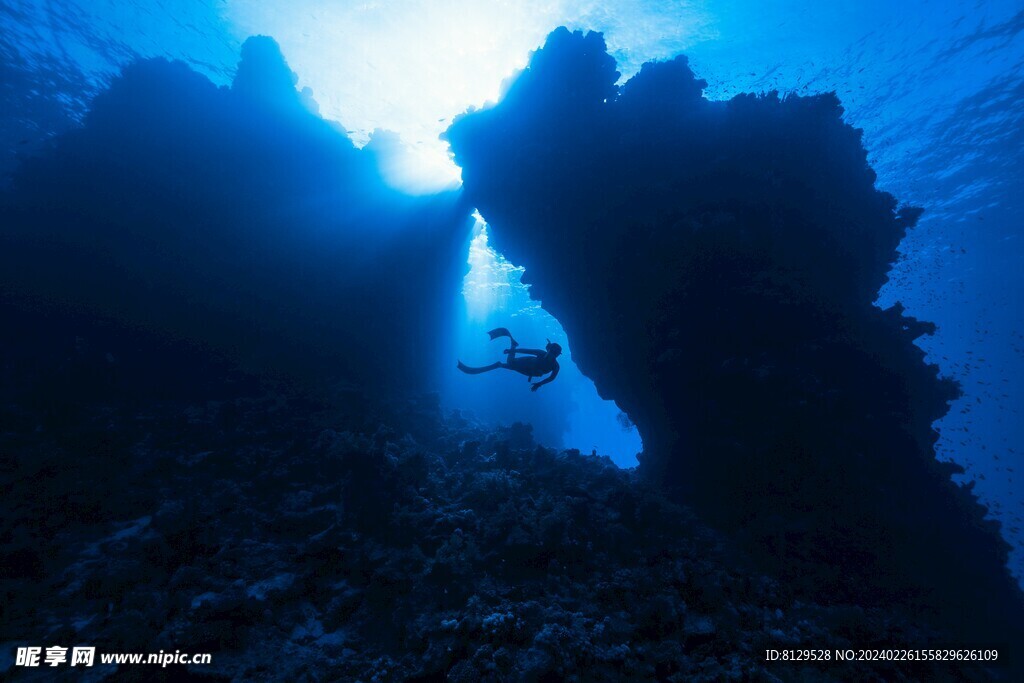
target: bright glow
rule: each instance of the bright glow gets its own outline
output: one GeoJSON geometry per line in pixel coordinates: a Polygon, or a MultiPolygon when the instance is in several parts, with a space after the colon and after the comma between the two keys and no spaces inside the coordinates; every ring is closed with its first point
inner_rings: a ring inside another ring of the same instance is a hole
{"type": "Polygon", "coordinates": [[[528,286],[519,282],[525,269],[516,266],[505,259],[489,245],[487,227],[480,215],[476,213],[472,239],[470,243],[468,263],[471,267],[463,282],[463,295],[466,303],[468,319],[472,322],[482,322],[496,311],[503,311],[512,316],[536,314],[540,312],[540,304],[528,297],[528,286]]]}
{"type": "MultiPolygon", "coordinates": [[[[550,390],[558,393],[558,411],[568,408],[566,432],[548,436],[550,444],[561,445],[610,455],[619,466],[630,467],[637,465],[636,455],[643,447],[638,430],[620,421],[621,412],[614,402],[604,400],[598,395],[594,383],[581,373],[573,360],[571,345],[561,325],[529,295],[529,286],[520,281],[525,269],[508,261],[489,245],[487,225],[477,213],[467,260],[470,268],[464,279],[462,292],[467,315],[460,324],[457,344],[459,357],[464,360],[478,358],[481,364],[492,362],[480,351],[494,353],[493,348],[481,347],[486,330],[507,325],[526,346],[538,345],[545,338],[559,342],[564,348],[557,388],[550,390]]],[[[505,393],[493,391],[511,378],[502,376],[470,377],[455,373],[447,395],[453,407],[470,410],[479,417],[507,424],[511,420],[531,421],[530,408],[532,400],[513,406],[508,404],[505,393]]]]}
{"type": "Polygon", "coordinates": [[[397,147],[388,155],[380,158],[380,167],[384,181],[392,187],[400,189],[409,194],[426,194],[458,188],[461,184],[461,171],[451,160],[447,145],[437,138],[433,140],[424,140],[411,145],[399,140],[397,147]]]}
{"type": "Polygon", "coordinates": [[[386,0],[358,2],[315,0],[258,3],[247,0],[227,0],[224,12],[238,39],[260,33],[276,38],[302,86],[311,88],[324,116],[342,122],[358,145],[367,142],[373,129],[386,129],[400,134],[405,150],[384,172],[390,183],[416,193],[440,190],[458,182],[459,174],[438,136],[458,113],[498,98],[502,81],[526,65],[530,51],[541,45],[549,32],[557,26],[603,30],[625,73],[635,70],[643,60],[674,55],[707,30],[704,15],[687,2],[644,2],[640,0],[621,1],[611,13],[603,2],[575,0],[386,0]]]}

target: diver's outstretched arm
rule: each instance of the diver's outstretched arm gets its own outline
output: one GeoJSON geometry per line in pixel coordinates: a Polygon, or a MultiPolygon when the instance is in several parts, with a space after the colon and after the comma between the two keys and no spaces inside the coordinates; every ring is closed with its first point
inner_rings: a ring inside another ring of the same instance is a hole
{"type": "Polygon", "coordinates": [[[557,376],[559,372],[559,367],[557,363],[556,363],[550,375],[546,378],[538,382],[532,384],[531,391],[537,391],[542,385],[547,384],[553,381],[557,376]]]}
{"type": "Polygon", "coordinates": [[[517,354],[526,354],[536,356],[538,357],[546,355],[547,352],[543,350],[534,349],[517,348],[513,349],[508,349],[503,352],[508,355],[514,351],[517,354]]]}

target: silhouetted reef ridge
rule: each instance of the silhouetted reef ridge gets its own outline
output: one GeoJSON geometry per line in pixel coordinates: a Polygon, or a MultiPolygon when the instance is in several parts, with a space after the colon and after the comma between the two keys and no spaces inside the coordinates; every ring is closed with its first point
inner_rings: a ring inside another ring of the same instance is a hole
{"type": "Polygon", "coordinates": [[[942,634],[888,606],[829,605],[796,597],[786,584],[759,572],[688,511],[607,459],[537,447],[527,425],[490,431],[440,411],[436,396],[378,405],[364,396],[346,406],[276,387],[242,382],[197,401],[126,402],[89,399],[41,421],[38,413],[4,403],[2,472],[3,610],[0,640],[7,648],[38,642],[94,645],[102,652],[212,652],[212,664],[186,667],[98,667],[91,672],[108,680],[569,681],[652,680],[674,681],[789,680],[798,675],[824,681],[988,680],[1000,670],[978,663],[766,663],[766,648],[909,647],[936,642],[942,634]]]}
{"type": "Polygon", "coordinates": [[[102,323],[195,345],[251,370],[310,380],[345,381],[388,391],[426,389],[436,383],[436,365],[422,361],[445,351],[452,291],[457,291],[466,267],[460,249],[471,224],[470,212],[455,193],[413,198],[385,186],[374,152],[357,149],[339,126],[318,116],[308,91],[296,91],[296,79],[272,39],[261,37],[246,40],[233,86],[220,88],[182,63],[156,59],[134,62],[96,98],[82,127],[57,138],[52,150],[28,160],[15,174],[10,191],[0,196],[0,287],[4,303],[27,311],[49,310],[53,336],[68,332],[102,343],[90,326],[102,323]]]}
{"type": "Polygon", "coordinates": [[[525,270],[533,294],[564,326],[580,369],[637,424],[646,445],[639,471],[649,481],[665,485],[805,595],[866,605],[899,604],[924,611],[966,639],[1011,638],[1024,626],[1021,591],[1005,567],[1009,548],[970,491],[949,481],[959,466],[935,461],[933,423],[944,415],[959,388],[926,363],[914,339],[933,330],[896,307],[883,311],[872,304],[897,253],[895,248],[921,212],[876,189],[859,131],[844,123],[836,96],[739,95],[728,101],[707,101],[685,57],[648,65],[622,86],[601,35],[558,29],[510,84],[498,105],[458,117],[446,134],[463,171],[465,194],[489,221],[494,246],[525,270]]]}
{"type": "Polygon", "coordinates": [[[135,62],[99,96],[83,125],[22,166],[0,203],[0,497],[1,641],[9,653],[18,645],[88,644],[107,652],[210,651],[210,667],[94,669],[111,680],[588,680],[990,680],[1009,670],[978,663],[766,663],[765,648],[999,647],[1005,661],[1021,630],[1020,590],[1005,571],[1006,546],[972,494],[948,480],[957,467],[934,461],[932,425],[956,393],[912,342],[931,326],[870,304],[917,213],[877,190],[857,132],[844,124],[835,97],[745,96],[709,103],[684,58],[648,66],[622,87],[600,36],[558,30],[495,107],[458,118],[448,134],[465,176],[464,192],[411,198],[386,187],[376,169],[387,144],[358,150],[337,126],[321,119],[271,39],[247,40],[233,86],[220,89],[178,62],[135,62]],[[463,415],[444,414],[431,390],[461,277],[472,206],[481,209],[502,252],[525,267],[533,292],[564,325],[580,368],[638,424],[646,449],[638,471],[620,471],[607,459],[537,446],[529,427],[485,428],[463,415]]]}

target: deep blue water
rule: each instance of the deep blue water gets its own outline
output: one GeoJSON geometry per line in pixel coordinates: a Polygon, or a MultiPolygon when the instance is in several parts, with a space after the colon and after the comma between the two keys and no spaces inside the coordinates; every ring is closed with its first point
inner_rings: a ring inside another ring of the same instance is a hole
{"type": "MultiPolygon", "coordinates": [[[[902,245],[903,256],[878,299],[882,306],[901,300],[913,316],[937,323],[938,333],[919,342],[945,374],[962,382],[964,394],[940,423],[939,455],[963,463],[981,498],[992,506],[1016,552],[1013,565],[1019,577],[1024,567],[1020,518],[1024,510],[1016,469],[1023,451],[1024,303],[1021,299],[1024,129],[1024,15],[1018,2],[799,3],[746,1],[679,3],[561,3],[542,18],[552,21],[537,36],[526,30],[501,36],[504,49],[525,53],[558,23],[604,31],[626,77],[648,58],[663,58],[685,50],[696,73],[709,82],[707,97],[722,98],[741,92],[777,90],[804,94],[835,91],[844,105],[848,122],[861,128],[881,188],[927,212],[902,245]]],[[[302,72],[317,65],[302,57],[345,41],[325,24],[322,33],[296,33],[287,20],[289,3],[246,23],[236,3],[176,2],[14,2],[0,4],[0,98],[0,172],[10,173],[19,155],[30,154],[56,133],[74,127],[108,78],[135,57],[161,55],[183,60],[218,83],[230,80],[242,33],[252,22],[271,35],[280,22],[282,49],[302,78],[316,84],[320,101],[333,102],[324,74],[302,72]]],[[[578,373],[564,375],[561,386],[580,406],[570,417],[564,445],[588,451],[595,446],[627,465],[638,440],[616,422],[614,406],[600,403],[593,389],[578,373]]],[[[513,266],[506,263],[503,304],[473,313],[474,299],[466,298],[466,324],[456,335],[459,354],[479,353],[474,362],[492,353],[482,332],[500,321],[502,311],[532,337],[559,337],[558,323],[530,304],[515,279],[513,266]]],[[[482,403],[479,396],[472,401],[484,417],[515,419],[515,408],[482,403]]],[[[457,386],[448,390],[449,401],[458,407],[468,399],[457,386]]],[[[349,101],[370,122],[375,108],[365,102],[349,101]]],[[[402,120],[381,106],[380,121],[402,120]]],[[[480,41],[482,36],[466,32],[466,41],[480,41]]],[[[396,97],[390,109],[405,106],[396,97]]]]}

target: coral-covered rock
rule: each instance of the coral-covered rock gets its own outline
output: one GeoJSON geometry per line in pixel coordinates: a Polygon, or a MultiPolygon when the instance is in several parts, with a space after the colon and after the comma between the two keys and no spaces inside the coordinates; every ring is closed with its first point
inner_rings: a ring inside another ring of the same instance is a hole
{"type": "MultiPolygon", "coordinates": [[[[1005,565],[1009,548],[970,491],[949,481],[957,467],[935,461],[933,422],[943,416],[958,389],[929,365],[913,340],[935,328],[905,316],[900,305],[884,311],[872,305],[902,238],[921,212],[878,190],[858,131],[847,124],[836,96],[739,95],[728,101],[709,101],[684,57],[647,65],[621,87],[601,36],[558,29],[511,83],[499,104],[458,117],[447,132],[471,202],[489,222],[493,242],[511,261],[524,266],[531,293],[562,323],[572,343],[573,358],[606,398],[614,399],[638,427],[644,442],[640,473],[693,506],[704,519],[738,539],[790,588],[808,598],[881,605],[895,602],[929,610],[976,642],[1008,639],[1024,626],[1024,599],[1005,565]]],[[[623,519],[640,514],[634,504],[623,500],[623,519]]]]}
{"type": "MultiPolygon", "coordinates": [[[[604,458],[561,453],[515,440],[520,428],[491,433],[437,413],[427,431],[405,433],[387,426],[406,412],[401,406],[355,414],[271,388],[264,393],[217,401],[219,411],[230,404],[251,431],[226,429],[215,419],[200,419],[209,404],[89,404],[54,429],[6,432],[0,445],[35,443],[7,462],[2,482],[4,539],[26,534],[43,570],[6,581],[0,641],[95,644],[99,651],[211,652],[213,664],[190,666],[190,674],[231,680],[679,680],[742,680],[798,677],[837,681],[865,675],[864,665],[766,663],[763,650],[784,647],[844,648],[884,642],[890,647],[935,642],[942,635],[897,606],[826,605],[795,600],[785,586],[761,574],[684,508],[604,458]],[[40,462],[55,462],[60,434],[88,427],[118,434],[117,443],[91,462],[103,471],[103,487],[83,488],[79,504],[95,511],[88,520],[47,516],[48,504],[69,487],[58,467],[32,480],[40,462]],[[131,490],[131,500],[109,493],[131,490]]],[[[880,680],[918,680],[935,674],[985,681],[994,673],[981,665],[875,665],[869,671],[880,680]]]]}

